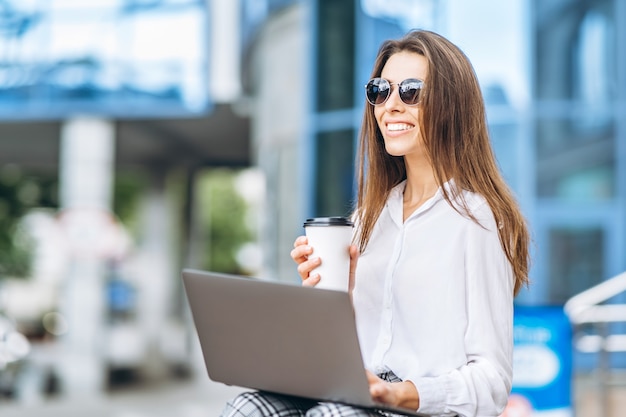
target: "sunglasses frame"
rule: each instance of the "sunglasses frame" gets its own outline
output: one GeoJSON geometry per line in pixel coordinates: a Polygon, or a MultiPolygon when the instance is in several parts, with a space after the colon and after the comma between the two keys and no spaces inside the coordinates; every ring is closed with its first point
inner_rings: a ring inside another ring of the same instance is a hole
{"type": "Polygon", "coordinates": [[[407,106],[416,106],[420,103],[421,99],[421,91],[425,84],[423,80],[416,78],[408,78],[398,83],[393,83],[386,79],[381,77],[374,77],[368,81],[368,82],[365,86],[365,93],[366,99],[368,103],[374,106],[381,105],[387,102],[387,101],[393,92],[392,86],[394,85],[398,86],[399,96],[400,100],[407,106]],[[382,82],[389,84],[388,92],[386,96],[382,102],[378,103],[370,101],[368,93],[368,87],[376,80],[380,80],[379,87],[382,82]],[[403,98],[402,94],[402,90],[403,86],[409,83],[414,83],[416,82],[420,84],[419,89],[418,98],[417,102],[413,103],[407,103],[403,98]]]}

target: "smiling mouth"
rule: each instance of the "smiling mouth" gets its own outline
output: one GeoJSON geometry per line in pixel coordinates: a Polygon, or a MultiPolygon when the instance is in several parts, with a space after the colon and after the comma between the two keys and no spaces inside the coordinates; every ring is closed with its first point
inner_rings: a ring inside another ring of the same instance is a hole
{"type": "Polygon", "coordinates": [[[387,130],[390,131],[403,131],[412,129],[414,126],[410,124],[402,123],[390,123],[388,124],[387,125],[387,130]]]}

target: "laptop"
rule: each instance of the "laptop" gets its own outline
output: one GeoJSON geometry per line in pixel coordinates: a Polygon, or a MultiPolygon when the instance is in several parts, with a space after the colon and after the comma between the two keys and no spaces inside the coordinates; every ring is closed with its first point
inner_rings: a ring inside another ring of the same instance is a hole
{"type": "Polygon", "coordinates": [[[184,268],[182,275],[185,290],[198,336],[209,378],[214,381],[230,385],[319,400],[345,403],[359,407],[385,410],[408,415],[425,416],[410,410],[376,403],[371,398],[359,344],[351,300],[346,292],[304,287],[298,285],[184,268]]]}

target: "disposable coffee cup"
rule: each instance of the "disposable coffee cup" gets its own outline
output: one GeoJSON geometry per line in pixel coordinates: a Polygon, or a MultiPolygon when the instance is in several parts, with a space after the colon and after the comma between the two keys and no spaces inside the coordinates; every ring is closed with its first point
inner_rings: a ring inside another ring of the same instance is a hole
{"type": "Polygon", "coordinates": [[[336,290],[348,292],[349,288],[349,272],[350,264],[349,247],[352,241],[353,227],[353,222],[344,217],[320,217],[307,219],[304,224],[305,233],[308,239],[308,243],[313,249],[312,256],[321,258],[321,265],[314,269],[311,274],[317,273],[321,276],[316,288],[336,290]]]}

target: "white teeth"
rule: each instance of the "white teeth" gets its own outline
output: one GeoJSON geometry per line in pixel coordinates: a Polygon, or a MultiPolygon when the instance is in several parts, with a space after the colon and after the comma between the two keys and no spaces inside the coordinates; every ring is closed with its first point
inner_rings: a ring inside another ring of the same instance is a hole
{"type": "Polygon", "coordinates": [[[400,123],[391,123],[387,125],[387,129],[390,131],[395,131],[408,130],[412,128],[413,126],[408,124],[400,123]]]}

